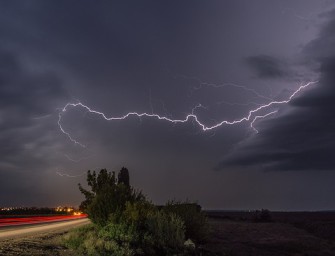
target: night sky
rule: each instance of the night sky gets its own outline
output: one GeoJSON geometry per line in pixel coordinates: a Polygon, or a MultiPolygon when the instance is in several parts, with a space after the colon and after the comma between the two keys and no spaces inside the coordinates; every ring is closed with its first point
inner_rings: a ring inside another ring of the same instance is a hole
{"type": "Polygon", "coordinates": [[[198,201],[205,209],[324,210],[335,208],[335,0],[289,0],[155,1],[88,1],[60,0],[55,1],[5,0],[0,2],[0,206],[41,206],[78,205],[83,198],[77,187],[78,182],[85,184],[85,171],[106,168],[111,171],[119,171],[123,165],[129,169],[132,186],[142,190],[154,203],[161,204],[170,199],[198,201]],[[210,127],[224,121],[233,121],[248,116],[249,111],[274,101],[287,101],[296,90],[310,82],[315,82],[304,88],[285,104],[274,104],[253,114],[251,118],[234,125],[225,124],[205,132],[192,116],[184,123],[176,123],[151,117],[130,116],[122,120],[106,120],[82,107],[64,106],[68,103],[81,103],[93,110],[104,113],[106,117],[121,117],[130,112],[153,114],[175,120],[184,120],[188,114],[194,114],[200,123],[210,127]],[[270,116],[260,117],[274,111],[270,116]]]}

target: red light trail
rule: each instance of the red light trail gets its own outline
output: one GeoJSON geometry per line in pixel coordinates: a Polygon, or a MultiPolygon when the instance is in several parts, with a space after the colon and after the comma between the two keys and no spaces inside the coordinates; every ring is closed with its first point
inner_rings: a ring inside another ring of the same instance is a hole
{"type": "Polygon", "coordinates": [[[4,217],[0,217],[0,227],[6,227],[22,225],[37,224],[41,224],[46,223],[63,221],[79,219],[86,218],[87,216],[86,214],[83,214],[79,215],[68,215],[48,216],[43,216],[23,217],[10,217],[8,218],[4,217]]]}

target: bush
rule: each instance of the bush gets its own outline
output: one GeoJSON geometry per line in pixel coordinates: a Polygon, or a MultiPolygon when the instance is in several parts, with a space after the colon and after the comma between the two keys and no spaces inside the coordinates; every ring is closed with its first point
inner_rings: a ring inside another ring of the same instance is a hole
{"type": "Polygon", "coordinates": [[[173,213],[180,217],[183,221],[185,225],[185,238],[197,242],[204,242],[208,236],[209,227],[208,229],[207,219],[205,215],[201,210],[201,208],[198,204],[185,202],[185,203],[170,201],[163,208],[164,211],[168,213],[173,213]]]}
{"type": "Polygon", "coordinates": [[[122,214],[122,219],[130,225],[136,226],[137,230],[141,230],[145,229],[145,223],[149,215],[156,211],[157,209],[154,205],[146,201],[142,201],[140,202],[136,202],[132,203],[128,202],[127,201],[125,209],[122,214]]]}
{"type": "Polygon", "coordinates": [[[159,210],[155,206],[148,202],[137,202],[133,203],[127,203],[125,211],[123,213],[123,220],[129,225],[136,229],[137,233],[141,235],[138,238],[138,247],[142,248],[145,255],[168,255],[182,251],[185,239],[185,230],[184,223],[181,218],[173,213],[169,213],[159,210]]]}
{"type": "Polygon", "coordinates": [[[259,210],[256,210],[254,214],[254,220],[257,222],[271,222],[272,220],[272,218],[269,210],[267,209],[263,209],[259,210]]]}
{"type": "Polygon", "coordinates": [[[129,185],[129,176],[127,168],[122,168],[119,174],[119,178],[117,181],[115,173],[107,172],[106,168],[101,170],[98,175],[94,172],[92,173],[88,170],[87,177],[87,184],[91,187],[91,191],[84,189],[79,183],[79,189],[85,196],[85,200],[81,204],[80,209],[87,213],[92,222],[101,226],[105,226],[111,214],[114,215],[121,214],[124,209],[127,202],[138,202],[145,201],[145,198],[140,191],[139,193],[129,185]]]}
{"type": "Polygon", "coordinates": [[[63,237],[63,242],[66,247],[77,250],[80,254],[89,255],[104,255],[127,256],[131,256],[136,254],[136,249],[131,246],[132,242],[137,242],[136,232],[126,225],[110,223],[102,229],[97,228],[97,226],[92,225],[88,225],[78,229],[75,229],[71,231],[63,237]]]}
{"type": "Polygon", "coordinates": [[[155,255],[171,255],[182,252],[185,240],[185,230],[184,223],[180,217],[173,213],[167,213],[163,211],[157,210],[148,215],[145,223],[146,231],[143,243],[144,243],[144,248],[146,255],[150,254],[155,255]]]}
{"type": "Polygon", "coordinates": [[[128,170],[124,167],[120,172],[117,180],[115,173],[111,173],[104,169],[97,175],[88,171],[87,180],[90,190],[86,190],[79,184],[80,191],[85,195],[85,199],[81,205],[81,209],[88,213],[93,224],[69,232],[64,238],[64,242],[65,246],[75,249],[80,253],[86,255],[124,255],[128,256],[137,255],[189,255],[195,252],[196,247],[193,241],[203,241],[207,233],[207,224],[205,215],[201,212],[201,208],[197,204],[169,202],[164,208],[159,209],[151,203],[147,201],[141,193],[136,191],[130,186],[128,170]],[[189,239],[185,244],[185,236],[189,239]]]}
{"type": "Polygon", "coordinates": [[[112,255],[135,255],[136,251],[140,252],[140,249],[137,249],[140,239],[140,235],[137,231],[135,227],[124,222],[116,223],[110,222],[98,232],[98,237],[104,241],[104,247],[102,248],[104,253],[112,253],[112,255]]]}
{"type": "Polygon", "coordinates": [[[184,252],[185,232],[184,223],[180,217],[173,213],[168,213],[162,210],[159,210],[150,203],[127,203],[124,211],[122,217],[115,218],[111,217],[105,226],[89,225],[72,231],[64,237],[64,243],[67,247],[78,250],[79,253],[90,255],[173,255],[184,252]]]}
{"type": "Polygon", "coordinates": [[[63,242],[65,246],[69,248],[74,249],[82,253],[89,251],[92,251],[92,249],[88,249],[86,241],[90,239],[90,237],[95,236],[97,232],[97,231],[94,225],[90,224],[91,225],[86,225],[82,227],[71,230],[70,232],[63,236],[63,242]]]}

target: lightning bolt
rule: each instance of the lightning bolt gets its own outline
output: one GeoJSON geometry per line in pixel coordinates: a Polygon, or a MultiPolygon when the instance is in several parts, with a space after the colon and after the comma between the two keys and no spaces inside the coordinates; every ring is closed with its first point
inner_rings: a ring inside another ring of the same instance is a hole
{"type": "Polygon", "coordinates": [[[47,118],[51,116],[51,114],[48,114],[46,115],[34,117],[31,119],[37,120],[47,118]]]}
{"type": "Polygon", "coordinates": [[[179,77],[183,79],[187,79],[195,81],[198,83],[198,86],[191,87],[194,91],[199,90],[205,87],[219,88],[230,87],[234,87],[239,89],[243,89],[245,91],[249,92],[258,97],[263,99],[270,100],[274,100],[271,98],[261,94],[255,90],[246,86],[241,85],[229,82],[230,83],[226,83],[218,84],[214,83],[206,82],[197,77],[193,76],[189,76],[180,74],[177,74],[173,76],[176,78],[178,78],[179,77]]]}
{"type": "Polygon", "coordinates": [[[199,90],[203,88],[204,87],[223,88],[221,87],[234,87],[245,90],[246,91],[250,92],[256,96],[260,98],[268,100],[272,100],[272,98],[266,96],[259,93],[255,90],[247,87],[245,86],[240,85],[232,83],[216,84],[212,83],[208,83],[201,81],[198,82],[200,83],[198,87],[193,87],[194,90],[199,90]]]}
{"type": "Polygon", "coordinates": [[[58,171],[56,171],[56,174],[62,177],[75,178],[83,176],[85,174],[87,173],[85,172],[84,172],[78,175],[71,175],[66,173],[62,173],[58,171]]]}
{"type": "Polygon", "coordinates": [[[279,111],[275,110],[277,111],[273,111],[264,115],[259,115],[254,117],[254,118],[250,124],[250,126],[256,133],[260,132],[253,126],[256,120],[258,119],[262,119],[270,115],[277,113],[279,111]]]}
{"type": "Polygon", "coordinates": [[[86,160],[92,157],[94,155],[86,156],[88,157],[84,157],[77,159],[75,159],[66,154],[64,154],[64,157],[68,159],[68,160],[73,162],[78,163],[84,160],[86,160]]]}
{"type": "Polygon", "coordinates": [[[217,102],[216,105],[227,104],[225,105],[236,106],[245,106],[254,105],[259,106],[263,105],[261,103],[253,102],[252,101],[244,103],[240,103],[225,101],[219,101],[221,102],[217,102]]]}
{"type": "Polygon", "coordinates": [[[312,81],[302,85],[289,96],[287,100],[283,100],[279,101],[274,100],[260,106],[254,109],[249,110],[248,114],[242,118],[230,121],[228,120],[223,120],[211,126],[207,126],[199,120],[197,115],[193,112],[198,108],[203,107],[202,105],[198,105],[194,108],[190,114],[186,115],[184,119],[173,119],[168,117],[153,113],[146,113],[130,112],[122,116],[108,117],[102,112],[95,110],[80,102],[74,103],[68,103],[60,110],[59,115],[58,124],[61,132],[67,136],[72,142],[83,147],[87,147],[71,137],[71,135],[66,131],[65,131],[61,124],[62,117],[65,112],[72,107],[73,108],[79,107],[85,109],[87,112],[101,116],[104,119],[108,121],[119,120],[124,120],[128,118],[133,116],[141,118],[143,117],[152,118],[165,121],[176,124],[183,123],[193,120],[204,132],[207,131],[213,130],[224,125],[234,125],[239,124],[243,122],[250,122],[250,127],[257,132],[258,132],[253,126],[254,122],[258,119],[264,118],[270,115],[275,113],[275,111],[269,112],[268,114],[253,116],[262,110],[266,110],[276,105],[281,105],[289,103],[297,94],[311,85],[316,83],[319,81],[312,81]]]}
{"type": "Polygon", "coordinates": [[[65,112],[66,112],[67,107],[70,106],[71,103],[69,103],[59,112],[58,125],[62,133],[64,133],[70,140],[71,141],[76,144],[84,148],[86,148],[86,146],[84,145],[72,138],[70,134],[64,130],[61,124],[62,113],[65,112]]]}

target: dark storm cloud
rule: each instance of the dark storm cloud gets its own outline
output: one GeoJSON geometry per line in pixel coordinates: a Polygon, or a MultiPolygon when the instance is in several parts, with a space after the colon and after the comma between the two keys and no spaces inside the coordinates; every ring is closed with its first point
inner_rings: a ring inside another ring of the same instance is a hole
{"type": "MultiPolygon", "coordinates": [[[[246,178],[242,172],[211,172],[211,167],[236,144],[251,135],[248,123],[221,127],[212,131],[202,132],[195,122],[174,124],[150,118],[132,118],[122,121],[107,121],[80,108],[70,110],[63,114],[62,125],[76,139],[88,147],[84,149],[75,145],[57,128],[58,108],[69,102],[81,102],[109,116],[119,116],[131,111],[157,113],[182,120],[199,103],[206,107],[195,110],[201,120],[208,125],[224,120],[233,120],[244,116],[250,108],[266,102],[268,97],[275,96],[293,84],[285,83],[296,76],[286,62],[297,50],[298,45],[314,37],[313,29],[305,29],[306,23],[293,15],[282,13],[286,6],[305,16],[324,8],[315,0],[291,0],[272,2],[265,0],[187,1],[81,1],[69,0],[47,1],[40,0],[0,1],[0,99],[0,204],[28,204],[35,202],[52,206],[69,202],[77,205],[82,198],[76,186],[78,182],[85,183],[85,177],[75,178],[57,176],[56,171],[73,175],[81,174],[88,169],[105,168],[116,171],[125,164],[130,170],[133,184],[144,191],[157,204],[174,197],[182,200],[186,197],[204,202],[204,207],[221,207],[245,208],[264,201],[262,197],[255,196],[253,186],[267,179],[261,173],[256,177],[246,178]],[[251,80],[248,68],[254,70],[254,74],[251,80]],[[50,200],[42,199],[45,194],[50,194],[50,200]],[[70,161],[66,156],[84,161],[70,161]]],[[[268,140],[277,138],[278,147],[290,147],[279,127],[287,131],[298,127],[297,122],[308,130],[288,140],[304,140],[307,145],[306,135],[313,130],[312,123],[303,120],[311,116],[319,117],[318,112],[307,111],[315,94],[311,93],[292,102],[287,115],[255,124],[264,140],[249,139],[250,148],[245,147],[245,152],[256,150],[242,159],[243,170],[257,164],[262,153],[273,154],[275,163],[282,162],[289,152],[264,146],[268,140]],[[291,111],[292,107],[301,110],[300,115],[291,111]]],[[[325,145],[318,137],[314,136],[315,143],[325,145]]],[[[296,146],[297,157],[303,150],[296,146]]],[[[223,167],[233,164],[227,160],[223,167]]],[[[235,156],[242,155],[242,148],[235,156]]]]}
{"type": "Polygon", "coordinates": [[[0,50],[0,85],[1,127],[2,131],[4,132],[21,128],[26,128],[33,125],[37,119],[44,115],[53,114],[55,111],[60,99],[66,99],[66,93],[61,84],[58,77],[49,72],[37,73],[35,74],[28,69],[10,52],[0,50]]]}
{"type": "Polygon", "coordinates": [[[335,39],[335,20],[334,18],[335,14],[335,10],[333,10],[320,15],[320,16],[329,21],[323,26],[323,27],[319,33],[318,37],[310,42],[305,48],[304,46],[303,52],[306,56],[306,59],[310,58],[315,61],[321,61],[322,64],[322,59],[326,59],[330,57],[335,56],[335,51],[334,47],[335,39]]]}
{"type": "Polygon", "coordinates": [[[93,105],[99,104],[106,109],[111,107],[116,112],[138,109],[143,110],[148,110],[148,94],[149,88],[158,91],[159,99],[164,97],[172,101],[169,111],[179,111],[181,105],[185,103],[184,97],[187,93],[179,81],[173,80],[172,75],[167,73],[167,67],[181,71],[196,66],[201,69],[197,56],[202,50],[202,46],[199,41],[200,34],[193,31],[199,21],[197,13],[201,7],[212,9],[199,2],[195,2],[191,4],[179,3],[176,12],[175,3],[168,3],[162,4],[155,1],[134,2],[120,1],[111,2],[107,1],[81,1],[79,9],[77,1],[59,1],[55,2],[31,1],[23,5],[7,4],[2,8],[7,10],[2,17],[3,32],[18,49],[24,49],[25,54],[36,56],[55,68],[60,67],[70,73],[79,86],[70,86],[75,97],[93,105]]]}
{"type": "Polygon", "coordinates": [[[59,80],[55,75],[48,73],[35,75],[25,71],[23,67],[19,63],[11,53],[0,51],[0,80],[1,84],[0,91],[0,105],[4,111],[6,109],[10,110],[15,109],[20,110],[23,118],[16,121],[26,120],[33,115],[37,116],[50,113],[53,104],[57,100],[65,95],[65,92],[60,84],[59,80]]]}
{"type": "Polygon", "coordinates": [[[288,71],[286,67],[284,62],[274,57],[266,55],[259,55],[255,56],[251,56],[246,58],[245,60],[247,64],[255,73],[258,78],[268,79],[275,78],[282,78],[288,76],[288,71]]]}
{"type": "Polygon", "coordinates": [[[334,30],[335,32],[335,20],[334,15],[331,15],[331,20],[325,24],[321,31],[316,39],[307,44],[303,51],[305,55],[319,65],[317,72],[319,73],[319,82],[315,86],[292,101],[289,105],[290,110],[287,115],[287,111],[275,118],[262,122],[259,127],[260,133],[241,143],[234,152],[229,155],[219,164],[218,169],[230,166],[250,166],[267,170],[335,170],[335,160],[334,156],[335,148],[335,55],[334,49],[335,41],[334,30]]]}
{"type": "Polygon", "coordinates": [[[0,162],[0,201],[10,203],[5,193],[10,193],[14,196],[23,192],[25,199],[38,191],[34,188],[32,180],[38,183],[38,177],[41,173],[40,170],[47,167],[48,158],[44,149],[52,144],[52,139],[48,135],[48,131],[36,121],[46,115],[53,115],[59,100],[66,98],[66,94],[58,78],[53,74],[46,72],[39,74],[35,74],[27,69],[12,52],[0,50],[0,153],[1,157],[0,162]]]}

